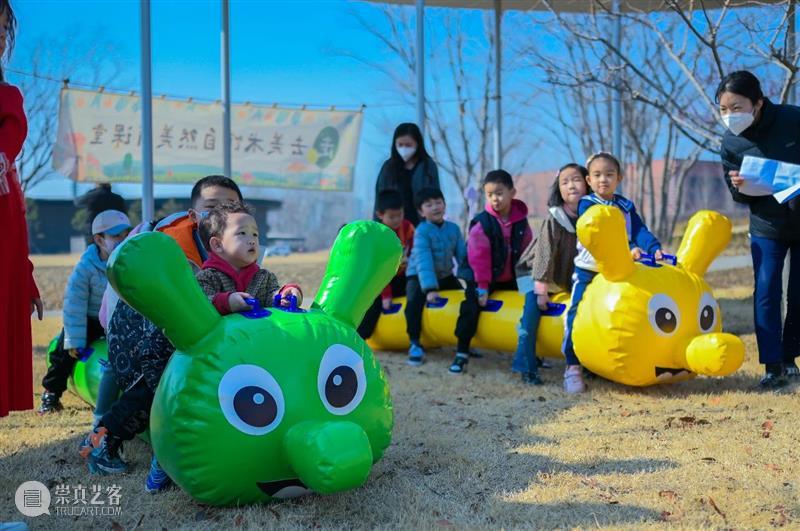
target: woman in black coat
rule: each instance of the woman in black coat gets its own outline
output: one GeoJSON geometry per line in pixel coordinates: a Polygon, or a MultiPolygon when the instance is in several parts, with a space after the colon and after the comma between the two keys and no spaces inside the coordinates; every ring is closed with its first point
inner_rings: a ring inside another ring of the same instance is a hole
{"type": "MultiPolygon", "coordinates": [[[[427,153],[419,127],[412,123],[401,123],[395,130],[392,141],[390,158],[383,163],[376,184],[376,201],[381,192],[388,190],[398,191],[403,200],[405,218],[417,226],[420,221],[418,210],[413,202],[417,193],[424,188],[431,188],[440,189],[438,170],[436,163],[427,153]]],[[[377,213],[375,208],[372,213],[377,213]]]]}
{"type": "Polygon", "coordinates": [[[722,140],[721,155],[726,181],[734,200],[749,205],[751,246],[755,278],[754,309],[756,335],[760,362],[765,365],[766,374],[759,384],[765,388],[780,387],[786,383],[785,376],[797,378],[800,374],[794,359],[800,354],[800,197],[792,199],[786,204],[780,204],[771,196],[751,196],[740,193],[739,188],[746,180],[738,174],[744,156],[748,155],[796,164],[800,164],[800,107],[774,104],[764,96],[758,79],[749,71],[737,71],[726,76],[719,85],[716,95],[722,120],[729,129],[722,140]],[[781,323],[782,273],[787,252],[790,256],[790,267],[786,319],[781,323]]]}

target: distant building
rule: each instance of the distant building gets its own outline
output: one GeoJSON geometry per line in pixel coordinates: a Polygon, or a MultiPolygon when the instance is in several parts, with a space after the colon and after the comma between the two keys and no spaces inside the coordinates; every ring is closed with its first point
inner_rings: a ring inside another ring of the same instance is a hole
{"type": "MultiPolygon", "coordinates": [[[[32,254],[49,254],[79,252],[83,249],[83,234],[72,226],[72,220],[78,209],[72,200],[50,199],[29,199],[29,218],[29,242],[32,254]]],[[[256,199],[247,202],[253,209],[261,231],[261,245],[265,245],[268,241],[267,234],[270,229],[268,222],[271,212],[279,210],[281,206],[281,201],[256,199]]],[[[189,200],[185,198],[160,198],[155,200],[155,208],[157,212],[162,211],[167,204],[170,211],[178,212],[187,210],[189,206],[189,200]]],[[[132,201],[127,201],[129,207],[132,201]]]]}

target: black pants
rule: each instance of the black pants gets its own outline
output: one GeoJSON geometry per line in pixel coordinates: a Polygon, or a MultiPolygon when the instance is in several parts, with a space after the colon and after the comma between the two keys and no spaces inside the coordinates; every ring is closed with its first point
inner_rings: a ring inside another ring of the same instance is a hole
{"type": "Polygon", "coordinates": [[[107,428],[112,436],[122,441],[130,440],[149,427],[150,411],[154,397],[154,392],[147,384],[143,376],[130,388],[122,393],[119,398],[102,418],[99,425],[107,428]]]}
{"type": "MultiPolygon", "coordinates": [[[[477,295],[474,282],[468,281],[465,291],[465,299],[460,306],[459,316],[456,325],[455,334],[458,340],[457,352],[468,353],[471,340],[474,336],[477,329],[479,310],[477,295]]],[[[411,342],[420,343],[422,313],[426,303],[426,296],[421,287],[418,277],[414,275],[407,278],[407,286],[406,290],[407,302],[405,313],[408,335],[411,342]]],[[[455,276],[451,275],[438,281],[440,290],[459,290],[464,289],[461,284],[455,276]]]]}
{"type": "MultiPolygon", "coordinates": [[[[380,294],[367,311],[358,328],[358,333],[363,339],[367,339],[372,335],[382,312],[382,302],[380,294]]],[[[394,277],[390,283],[393,297],[403,297],[406,293],[406,279],[405,275],[399,275],[394,277]]]]}
{"type": "MultiPolygon", "coordinates": [[[[50,365],[42,381],[42,384],[46,391],[53,393],[60,397],[66,389],[68,379],[71,375],[77,361],[77,359],[70,356],[68,350],[64,348],[64,330],[62,329],[55,348],[50,355],[50,365]]],[[[105,332],[98,319],[87,317],[86,334],[86,347],[90,346],[92,342],[104,336],[105,332]]]]}

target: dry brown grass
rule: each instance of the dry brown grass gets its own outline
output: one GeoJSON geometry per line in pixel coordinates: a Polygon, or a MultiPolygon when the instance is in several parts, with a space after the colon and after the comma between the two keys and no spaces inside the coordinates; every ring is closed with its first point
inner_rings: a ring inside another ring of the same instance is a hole
{"type": "MultiPolygon", "coordinates": [[[[446,373],[451,351],[431,352],[429,363],[420,368],[407,367],[403,354],[378,354],[390,380],[396,416],[393,443],[362,489],[332,496],[318,496],[266,506],[221,509],[199,506],[178,489],[154,497],[142,492],[150,455],[148,447],[137,439],[125,448],[131,467],[129,474],[114,478],[89,476],[76,454],[76,445],[91,420],[89,408],[68,394],[62,415],[40,418],[29,412],[13,414],[0,422],[0,475],[3,479],[0,521],[20,520],[12,499],[17,485],[33,478],[50,484],[122,486],[121,517],[105,518],[43,516],[28,523],[46,528],[111,527],[113,519],[123,528],[306,528],[310,527],[407,528],[545,528],[604,527],[638,529],[670,525],[687,528],[797,528],[800,517],[796,432],[794,419],[800,402],[794,388],[778,394],[753,391],[760,374],[752,332],[749,270],[711,274],[710,279],[725,311],[726,328],[744,336],[749,360],[737,375],[722,380],[700,379],[672,386],[634,389],[592,380],[590,393],[570,398],[560,391],[560,366],[543,372],[546,386],[525,387],[509,374],[509,356],[493,353],[472,362],[468,373],[460,378],[446,373]]],[[[43,345],[60,327],[56,318],[35,325],[37,380],[43,372],[43,345]]]]}

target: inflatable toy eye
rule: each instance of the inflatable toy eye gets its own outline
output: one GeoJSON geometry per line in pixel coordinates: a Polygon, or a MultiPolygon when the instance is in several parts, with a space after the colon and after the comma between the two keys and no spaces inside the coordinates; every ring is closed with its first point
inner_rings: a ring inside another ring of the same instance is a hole
{"type": "Polygon", "coordinates": [[[278,426],[283,418],[285,406],[284,398],[280,386],[271,374],[261,367],[255,365],[243,364],[231,368],[223,376],[218,387],[218,395],[220,406],[227,421],[234,427],[244,433],[257,436],[267,434],[278,426]]]}
{"type": "Polygon", "coordinates": [[[705,291],[702,296],[699,305],[698,322],[702,332],[708,332],[714,328],[717,322],[718,308],[717,302],[711,294],[705,291]]]}
{"type": "Polygon", "coordinates": [[[661,335],[667,336],[672,334],[677,330],[680,317],[677,305],[670,297],[664,294],[654,294],[651,298],[648,304],[648,316],[651,324],[656,332],[661,335]]]}
{"type": "Polygon", "coordinates": [[[320,364],[318,376],[318,390],[320,398],[328,411],[335,415],[345,415],[353,411],[362,400],[366,390],[366,378],[363,359],[353,350],[341,344],[337,344],[329,347],[326,351],[320,364]]]}

